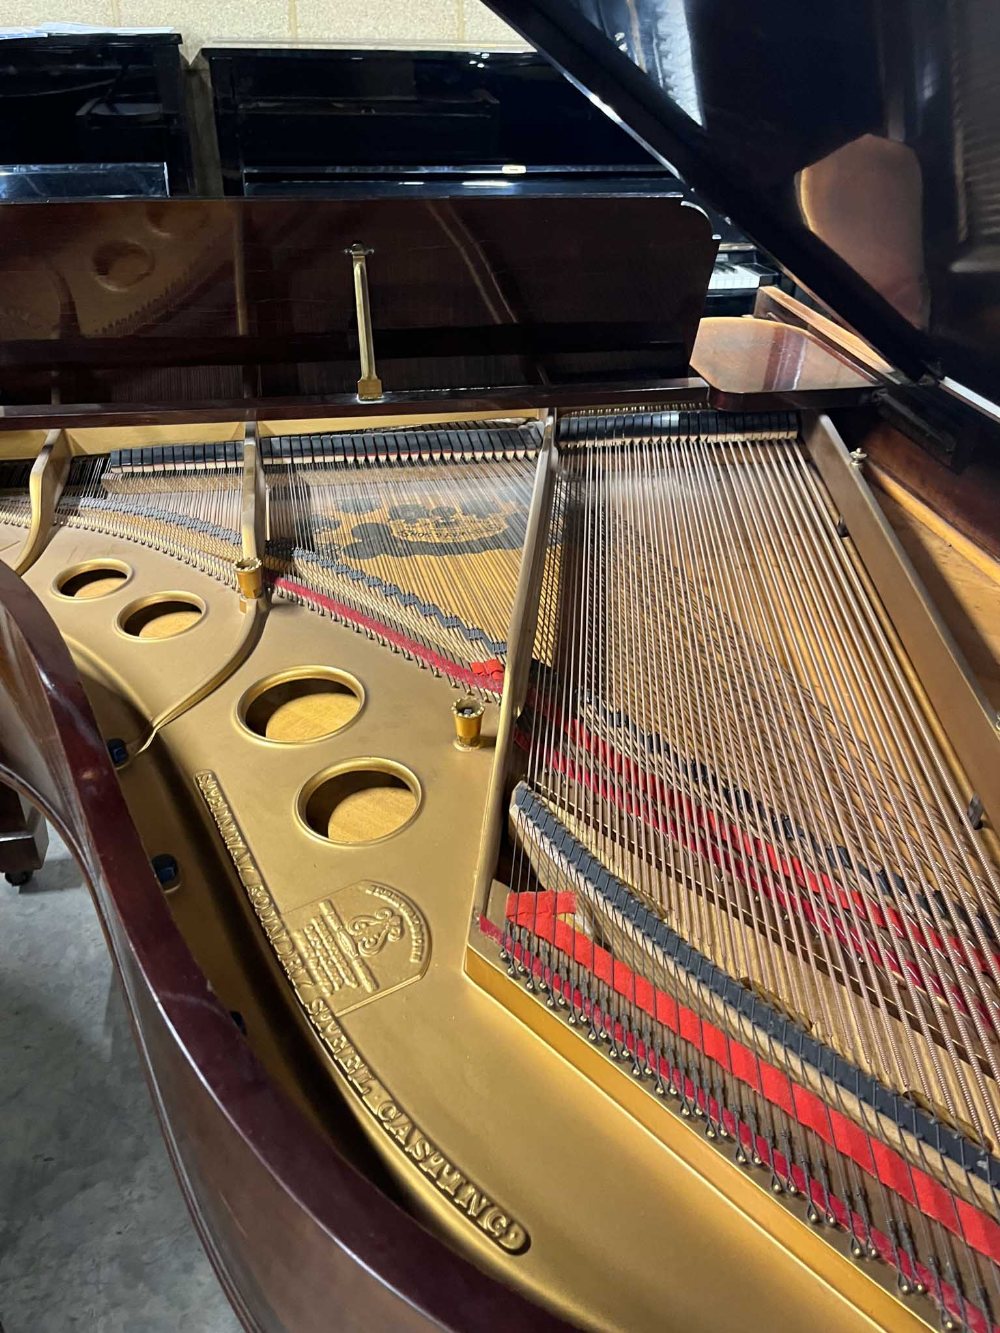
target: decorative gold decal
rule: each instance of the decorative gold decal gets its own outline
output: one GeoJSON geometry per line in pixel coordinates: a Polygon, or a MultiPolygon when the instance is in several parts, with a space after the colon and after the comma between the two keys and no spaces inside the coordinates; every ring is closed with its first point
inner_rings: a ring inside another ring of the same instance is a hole
{"type": "Polygon", "coordinates": [[[389,887],[369,881],[362,881],[340,888],[319,903],[289,913],[286,921],[312,984],[302,999],[306,1003],[318,994],[325,999],[334,1013],[341,1015],[418,978],[424,972],[429,952],[429,936],[423,916],[409,899],[389,887]]]}
{"type": "Polygon", "coordinates": [[[343,888],[320,903],[290,914],[297,924],[290,930],[270,895],[214,772],[199,771],[193,777],[229,853],[255,913],[298,998],[346,1084],[372,1120],[459,1213],[508,1254],[526,1252],[531,1241],[525,1228],[454,1165],[374,1074],[337,1020],[337,1016],[422,974],[429,954],[429,937],[423,917],[409,899],[392,889],[366,880],[343,888]]]}

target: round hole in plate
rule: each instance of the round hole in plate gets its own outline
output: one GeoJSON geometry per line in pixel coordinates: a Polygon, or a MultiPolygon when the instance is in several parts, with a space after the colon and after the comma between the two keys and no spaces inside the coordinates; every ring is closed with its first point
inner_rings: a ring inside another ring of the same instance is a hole
{"type": "Polygon", "coordinates": [[[151,273],[155,265],[154,257],[146,247],[131,240],[115,239],[99,245],[92,257],[93,269],[100,283],[110,290],[123,292],[136,285],[151,273]]]}
{"type": "Polygon", "coordinates": [[[238,706],[238,716],[245,727],[254,734],[272,742],[287,744],[303,743],[333,735],[352,721],[363,705],[364,695],[361,685],[353,677],[330,668],[310,667],[266,677],[254,685],[244,694],[238,706]]]}
{"type": "Polygon", "coordinates": [[[125,563],[114,561],[97,561],[67,568],[56,578],[55,589],[62,596],[76,600],[91,600],[106,596],[119,590],[131,576],[131,570],[125,563]]]}
{"type": "Polygon", "coordinates": [[[300,794],[299,813],[307,827],[320,837],[341,845],[372,843],[388,837],[404,828],[416,815],[420,802],[420,789],[416,777],[402,766],[387,760],[362,759],[325,771],[311,780],[300,794]]]}
{"type": "Polygon", "coordinates": [[[193,627],[203,616],[205,609],[201,601],[188,593],[163,593],[141,599],[127,607],[118,620],[123,633],[145,640],[160,640],[176,636],[193,627]]]}

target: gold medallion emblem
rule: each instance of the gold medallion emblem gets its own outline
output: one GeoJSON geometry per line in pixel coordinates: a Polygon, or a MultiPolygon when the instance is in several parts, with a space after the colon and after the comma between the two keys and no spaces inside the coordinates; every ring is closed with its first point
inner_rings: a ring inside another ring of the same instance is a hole
{"type": "Polygon", "coordinates": [[[325,899],[294,911],[285,919],[278,910],[214,772],[202,770],[193,778],[224,842],[256,916],[301,1005],[358,1106],[413,1167],[429,1179],[462,1217],[500,1248],[513,1255],[525,1253],[531,1244],[527,1229],[461,1171],[405,1109],[365,1061],[339,1021],[339,1016],[420,977],[429,957],[429,935],[425,919],[412,902],[398,891],[371,881],[362,881],[337,890],[325,899]]]}
{"type": "Polygon", "coordinates": [[[337,890],[327,898],[286,914],[286,923],[308,975],[307,998],[322,997],[335,1014],[341,1015],[416,979],[424,972],[429,952],[429,937],[426,923],[417,906],[396,890],[366,879],[337,890]]]}

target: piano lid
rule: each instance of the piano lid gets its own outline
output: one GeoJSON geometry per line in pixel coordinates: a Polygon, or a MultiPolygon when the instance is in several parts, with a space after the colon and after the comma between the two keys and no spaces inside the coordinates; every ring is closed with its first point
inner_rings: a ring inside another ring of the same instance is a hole
{"type": "Polygon", "coordinates": [[[790,0],[503,0],[488,0],[492,7],[656,154],[777,258],[786,270],[910,377],[946,377],[994,401],[1000,396],[1000,10],[995,0],[858,0],[835,6],[790,0]]]}
{"type": "Polygon", "coordinates": [[[650,390],[689,393],[689,364],[716,252],[711,227],[703,212],[663,193],[641,198],[602,193],[574,197],[161,200],[135,199],[0,205],[0,426],[164,420],[167,413],[187,421],[308,415],[316,406],[431,411],[442,401],[485,412],[554,401],[605,402],[622,392],[647,402],[650,390]],[[359,317],[354,253],[364,258],[369,302],[359,317]],[[360,383],[373,356],[382,379],[380,398],[360,383]]]}

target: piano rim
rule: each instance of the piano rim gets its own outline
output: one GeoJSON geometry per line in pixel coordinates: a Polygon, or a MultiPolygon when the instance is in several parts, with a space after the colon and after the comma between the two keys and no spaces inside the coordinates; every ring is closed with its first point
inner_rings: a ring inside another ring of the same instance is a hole
{"type": "Polygon", "coordinates": [[[348,1295],[361,1327],[365,1311],[394,1311],[400,1328],[435,1326],[458,1330],[489,1330],[506,1321],[541,1330],[571,1327],[463,1257],[390,1199],[343,1156],[270,1077],[198,968],[150,868],[68,647],[35,593],[5,565],[0,565],[0,631],[18,670],[0,683],[0,778],[43,812],[74,855],[91,894],[119,981],[164,1141],[196,1229],[229,1300],[245,1328],[270,1329],[284,1326],[255,1273],[279,1273],[292,1296],[305,1261],[320,1278],[320,1293],[348,1295]],[[294,1220],[296,1234],[278,1240],[279,1226],[270,1228],[272,1245],[254,1244],[229,1212],[229,1234],[211,1217],[197,1165],[198,1149],[218,1152],[228,1139],[243,1159],[230,1167],[254,1174],[250,1192],[294,1220]],[[172,1084],[186,1077],[205,1095],[182,1124],[167,1110],[172,1084]],[[286,1262],[278,1252],[292,1240],[286,1262]]]}

